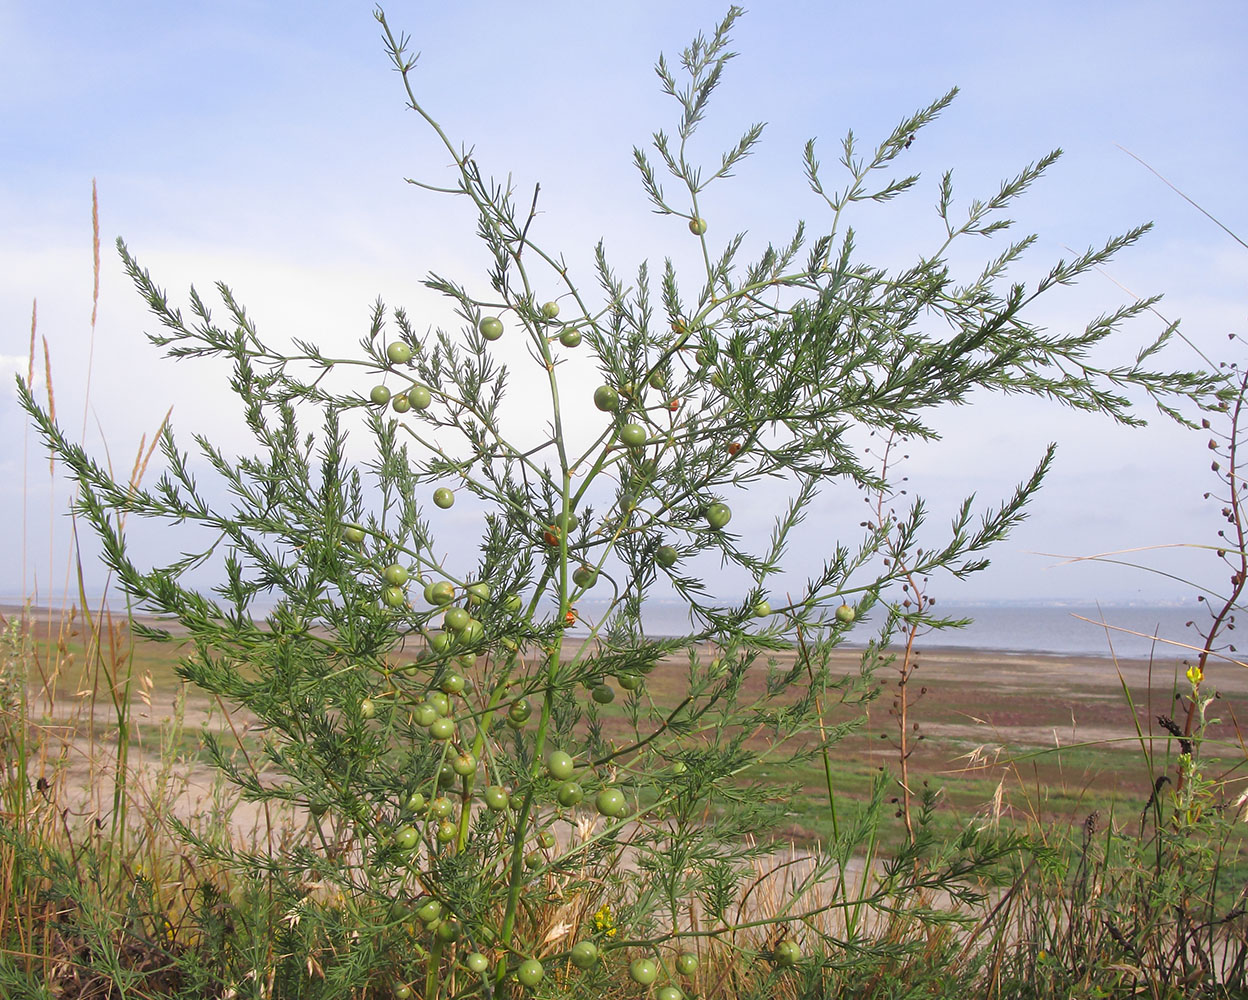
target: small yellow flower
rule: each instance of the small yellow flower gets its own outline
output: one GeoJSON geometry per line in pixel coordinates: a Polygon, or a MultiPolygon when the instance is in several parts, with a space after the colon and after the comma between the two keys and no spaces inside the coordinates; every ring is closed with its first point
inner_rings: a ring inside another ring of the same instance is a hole
{"type": "Polygon", "coordinates": [[[607,937],[614,937],[617,933],[617,928],[609,907],[604,904],[595,914],[593,918],[593,924],[596,932],[607,937]]]}
{"type": "Polygon", "coordinates": [[[1192,664],[1187,668],[1186,677],[1193,686],[1199,686],[1203,679],[1203,672],[1198,664],[1192,664]]]}

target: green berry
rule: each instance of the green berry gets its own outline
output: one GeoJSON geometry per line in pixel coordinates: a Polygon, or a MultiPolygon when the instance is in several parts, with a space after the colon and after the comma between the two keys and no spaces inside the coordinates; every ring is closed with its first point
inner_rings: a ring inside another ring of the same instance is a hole
{"type": "Polygon", "coordinates": [[[427,585],[424,590],[424,597],[427,602],[436,606],[444,606],[454,600],[455,593],[453,585],[447,581],[437,581],[427,585]]]}
{"type": "Polygon", "coordinates": [[[570,959],[572,965],[581,970],[586,970],[594,966],[598,960],[598,949],[591,941],[580,941],[571,948],[570,959]]]}
{"type": "Polygon", "coordinates": [[[597,409],[604,412],[614,412],[619,409],[620,399],[618,394],[611,386],[603,385],[594,390],[593,400],[597,409]]]}
{"type": "Polygon", "coordinates": [[[618,818],[627,813],[627,802],[622,792],[614,788],[604,788],[597,795],[595,801],[595,807],[601,815],[611,818],[618,818]]]}
{"type": "Polygon", "coordinates": [[[554,751],[548,757],[546,762],[548,773],[554,778],[561,781],[569,779],[574,772],[575,766],[573,758],[564,751],[554,751]]]}
{"type": "Polygon", "coordinates": [[[619,431],[619,439],[621,443],[627,447],[636,448],[643,446],[646,443],[647,435],[645,428],[638,424],[634,423],[624,424],[619,431]]]}
{"type": "Polygon", "coordinates": [[[638,958],[631,962],[629,968],[629,975],[638,985],[648,986],[654,983],[658,975],[658,970],[654,961],[646,958],[638,958]]]}
{"type": "Polygon", "coordinates": [[[528,959],[520,964],[516,972],[517,978],[521,984],[527,987],[534,987],[543,979],[544,971],[541,962],[535,959],[528,959]]]}
{"type": "Polygon", "coordinates": [[[582,788],[577,782],[569,780],[564,782],[560,786],[556,794],[557,799],[560,804],[565,807],[571,807],[580,803],[583,799],[584,794],[582,788]]]}
{"type": "Polygon", "coordinates": [[[726,504],[717,502],[709,505],[706,510],[706,518],[709,526],[714,530],[719,530],[726,526],[731,519],[732,514],[730,509],[726,504]]]}

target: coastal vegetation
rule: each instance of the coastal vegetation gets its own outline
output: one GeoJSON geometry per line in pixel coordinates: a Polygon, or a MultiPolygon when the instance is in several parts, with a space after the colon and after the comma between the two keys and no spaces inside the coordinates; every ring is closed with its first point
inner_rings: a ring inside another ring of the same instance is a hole
{"type": "Polygon", "coordinates": [[[42,997],[904,997],[1237,996],[1246,988],[1243,744],[1226,641],[1248,572],[1237,456],[1245,384],[1235,370],[1183,371],[1168,363],[1174,326],[1124,357],[1119,328],[1149,314],[1145,298],[1058,336],[1032,322],[1034,306],[1129,248],[1147,227],[1114,237],[1023,285],[1004,278],[1034,243],[1026,235],[995,248],[965,276],[949,248],[1009,233],[1006,211],[1058,158],[1055,151],[959,208],[950,171],[937,186],[941,239],[906,268],[881,268],[860,256],[849,219],[916,189],[903,164],[915,136],[935,123],[954,92],[905,117],[872,149],[846,135],[836,181],[810,141],[803,162],[822,220],[775,237],[752,261],[706,197],[762,140],[761,124],[710,160],[695,158],[695,137],[730,58],[737,9],[656,70],[677,122],[634,156],[646,197],[702,262],[695,274],[641,263],[624,279],[600,242],[585,280],[545,241],[537,202],[494,179],[423,101],[408,40],[376,15],[409,106],[452,167],[419,187],[469,204],[490,263],[484,276],[430,273],[424,285],[452,302],[457,325],[425,332],[408,311],[379,303],[351,352],[264,336],[226,284],[177,304],[124,243],[117,250],[159,327],[149,338],[172,359],[223,359],[255,451],[233,455],[199,432],[192,453],[166,422],[121,473],[75,440],[27,375],[16,386],[37,434],[75,485],[77,530],[96,534],[113,581],[111,602],[14,611],[0,646],[0,995],[42,997]],[[1008,672],[1009,656],[925,651],[923,636],[954,625],[931,600],[934,579],[978,573],[1039,492],[1054,453],[995,505],[968,498],[945,530],[929,525],[920,483],[901,484],[904,447],[933,436],[932,413],[973,393],[1030,396],[1140,426],[1145,406],[1208,435],[1232,587],[1212,590],[1200,647],[1145,663],[1037,660],[989,685],[975,671],[1008,672]],[[827,490],[859,491],[872,512],[856,533],[827,542],[820,570],[798,587],[776,583],[817,499],[827,490]],[[690,611],[685,635],[650,634],[642,610],[655,594],[676,594],[690,611]],[[438,539],[465,509],[482,525],[474,550],[447,552],[438,539]],[[1052,691],[1058,675],[1084,726],[1055,742],[1052,691]],[[156,524],[176,558],[144,564],[128,539],[156,524]],[[768,504],[775,524],[766,536],[740,528],[743,504],[768,504]],[[512,372],[495,353],[510,339],[523,343],[527,368],[512,372]],[[512,396],[547,423],[507,420],[512,396]],[[212,536],[206,545],[181,540],[188,524],[212,536]]]}

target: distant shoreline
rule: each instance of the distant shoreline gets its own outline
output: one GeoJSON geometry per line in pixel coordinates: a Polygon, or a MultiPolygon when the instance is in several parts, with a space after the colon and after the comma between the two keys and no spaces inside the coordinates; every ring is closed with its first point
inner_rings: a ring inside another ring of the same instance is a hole
{"type": "MultiPolygon", "coordinates": [[[[1122,662],[1147,663],[1150,656],[1136,652],[1111,653],[1109,649],[1097,651],[966,643],[951,641],[962,633],[954,631],[937,635],[933,634],[920,638],[916,647],[929,656],[978,658],[986,656],[1001,661],[1041,660],[1053,663],[1086,661],[1111,665],[1116,660],[1122,662]]],[[[44,607],[28,606],[0,602],[0,621],[22,620],[24,616],[37,625],[46,625],[60,616],[44,607]]],[[[1197,656],[1196,652],[1158,642],[1153,658],[1155,664],[1171,664],[1182,658],[1197,656]]],[[[148,614],[136,614],[133,619],[146,625],[167,629],[174,634],[181,634],[185,630],[177,623],[148,614]]],[[[1012,605],[1012,610],[1079,608],[1089,607],[1072,603],[1067,605],[1012,605]]],[[[845,641],[838,649],[844,654],[858,654],[868,646],[866,642],[845,641]]],[[[584,630],[577,628],[566,633],[566,638],[578,644],[588,636],[584,630]]],[[[647,633],[652,639],[679,638],[678,634],[656,630],[647,633]]],[[[104,612],[113,614],[114,623],[126,614],[125,609],[106,608],[104,612]]],[[[65,613],[75,612],[79,625],[86,621],[82,609],[72,606],[65,613]]],[[[942,605],[939,610],[956,611],[972,605],[942,605]]],[[[1167,605],[1144,605],[1136,607],[1166,609],[1167,605]]],[[[92,608],[89,613],[94,616],[100,613],[99,608],[92,608]]]]}

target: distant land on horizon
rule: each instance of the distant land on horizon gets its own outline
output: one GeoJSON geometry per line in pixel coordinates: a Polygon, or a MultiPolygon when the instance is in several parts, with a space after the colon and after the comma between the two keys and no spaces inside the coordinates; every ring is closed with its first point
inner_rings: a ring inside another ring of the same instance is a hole
{"type": "MultiPolygon", "coordinates": [[[[1066,597],[979,599],[972,598],[946,599],[937,598],[934,605],[939,608],[1094,608],[1167,608],[1194,607],[1197,603],[1194,595],[1186,598],[1100,598],[1066,597]]],[[[19,596],[0,594],[0,612],[19,611],[27,605],[27,600],[19,596]]],[[[646,602],[666,607],[681,607],[685,602],[674,597],[659,596],[648,598],[646,602]]],[[[108,607],[115,612],[125,605],[120,595],[116,593],[110,600],[108,607]]],[[[744,600],[745,594],[722,596],[720,604],[730,604],[744,600]]],[[[266,612],[273,605],[258,598],[252,605],[257,612],[266,612]]],[[[88,594],[88,600],[93,608],[100,606],[101,594],[88,594]]],[[[580,602],[586,605],[599,606],[608,602],[588,597],[580,602]]],[[[77,602],[76,598],[54,603],[58,606],[77,606],[77,602]]],[[[45,608],[50,604],[46,598],[32,603],[37,607],[45,608]]]]}

